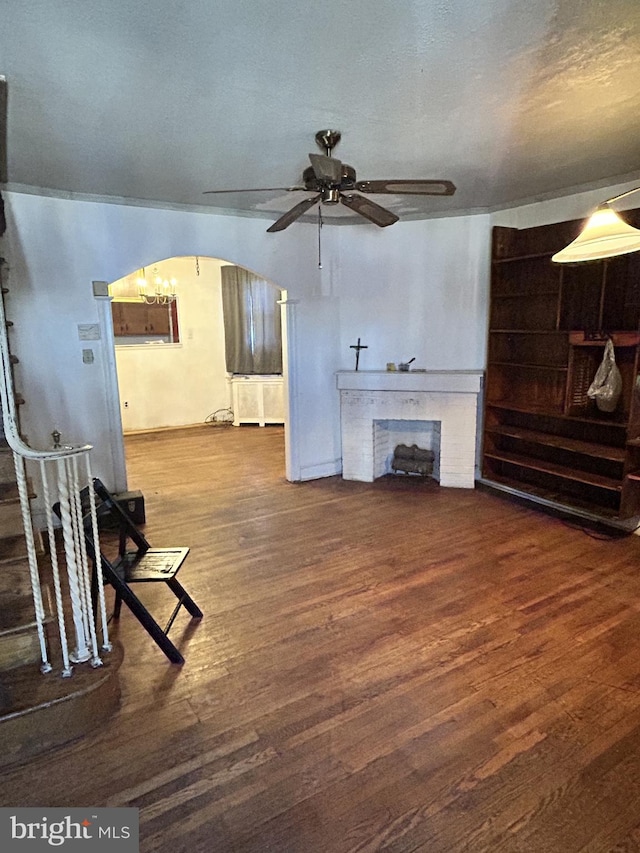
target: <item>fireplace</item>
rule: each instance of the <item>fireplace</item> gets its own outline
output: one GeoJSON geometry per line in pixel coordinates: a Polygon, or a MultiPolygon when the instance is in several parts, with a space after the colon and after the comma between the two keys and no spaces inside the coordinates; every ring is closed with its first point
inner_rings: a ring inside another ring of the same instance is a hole
{"type": "Polygon", "coordinates": [[[475,479],[476,435],[478,401],[482,371],[443,371],[411,372],[345,371],[337,374],[337,385],[340,392],[343,478],[368,482],[389,472],[395,443],[413,444],[433,450],[437,460],[434,466],[434,475],[444,487],[474,488],[475,479]]]}
{"type": "Polygon", "coordinates": [[[388,420],[374,420],[373,425],[374,432],[373,439],[373,479],[392,473],[392,463],[395,449],[399,445],[416,446],[424,450],[431,450],[434,454],[433,477],[439,481],[439,457],[441,426],[440,421],[386,419],[388,420]]]}

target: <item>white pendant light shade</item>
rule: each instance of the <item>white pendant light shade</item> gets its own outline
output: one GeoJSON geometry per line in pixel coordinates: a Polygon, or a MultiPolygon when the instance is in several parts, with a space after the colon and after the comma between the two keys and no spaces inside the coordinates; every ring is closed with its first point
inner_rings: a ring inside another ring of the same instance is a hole
{"type": "Polygon", "coordinates": [[[578,237],[566,247],[559,252],[552,256],[552,261],[559,263],[572,263],[595,260],[624,254],[640,250],[640,230],[625,223],[615,211],[606,203],[598,208],[590,218],[578,237]]]}

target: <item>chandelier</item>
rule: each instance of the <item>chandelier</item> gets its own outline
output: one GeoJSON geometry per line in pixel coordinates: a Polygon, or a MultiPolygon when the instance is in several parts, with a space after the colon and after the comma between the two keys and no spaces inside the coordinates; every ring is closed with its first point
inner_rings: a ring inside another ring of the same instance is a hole
{"type": "Polygon", "coordinates": [[[137,278],[138,293],[140,300],[148,304],[158,304],[167,305],[175,301],[177,297],[176,294],[177,279],[173,278],[167,279],[159,275],[156,267],[153,271],[153,290],[149,290],[145,269],[142,267],[137,278]]]}

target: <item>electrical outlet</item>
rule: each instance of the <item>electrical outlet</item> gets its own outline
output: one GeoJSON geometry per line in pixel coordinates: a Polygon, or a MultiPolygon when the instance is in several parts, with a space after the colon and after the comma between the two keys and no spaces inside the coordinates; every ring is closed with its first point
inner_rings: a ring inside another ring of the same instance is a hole
{"type": "Polygon", "coordinates": [[[82,357],[83,363],[88,364],[92,364],[94,361],[94,353],[92,349],[82,349],[82,357]]]}

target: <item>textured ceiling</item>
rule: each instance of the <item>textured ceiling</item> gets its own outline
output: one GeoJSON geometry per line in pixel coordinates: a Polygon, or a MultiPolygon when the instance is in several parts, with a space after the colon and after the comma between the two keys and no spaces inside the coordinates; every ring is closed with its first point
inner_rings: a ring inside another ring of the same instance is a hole
{"type": "MultiPolygon", "coordinates": [[[[344,134],[335,155],[356,168],[358,179],[449,178],[459,187],[453,198],[371,196],[407,219],[498,207],[640,174],[640,0],[283,0],[0,0],[0,71],[8,80],[8,186],[150,201],[159,204],[216,207],[274,219],[303,198],[303,193],[269,192],[210,196],[203,190],[251,187],[288,187],[299,183],[318,129],[337,128],[344,134]]],[[[334,215],[336,208],[325,208],[325,219],[334,215]]],[[[363,221],[345,210],[348,220],[363,221]]]]}

